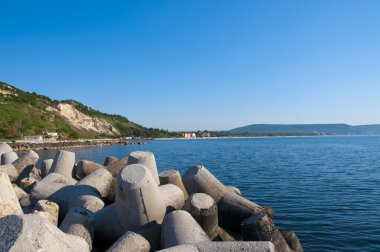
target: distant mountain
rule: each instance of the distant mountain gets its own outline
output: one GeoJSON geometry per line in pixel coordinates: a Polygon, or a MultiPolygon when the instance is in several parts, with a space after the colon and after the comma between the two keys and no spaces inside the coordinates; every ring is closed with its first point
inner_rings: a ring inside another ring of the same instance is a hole
{"type": "Polygon", "coordinates": [[[346,124],[253,124],[246,126],[237,128],[229,130],[229,134],[236,135],[380,135],[380,124],[372,125],[366,125],[354,126],[346,124]]]}
{"type": "Polygon", "coordinates": [[[130,121],[123,116],[104,113],[93,109],[78,102],[73,100],[65,100],[61,101],[53,100],[48,97],[34,93],[25,92],[4,82],[0,82],[0,138],[18,138],[22,135],[30,135],[43,134],[47,132],[57,132],[64,138],[87,138],[118,137],[132,136],[145,137],[167,137],[174,134],[163,130],[147,128],[130,121]]]}

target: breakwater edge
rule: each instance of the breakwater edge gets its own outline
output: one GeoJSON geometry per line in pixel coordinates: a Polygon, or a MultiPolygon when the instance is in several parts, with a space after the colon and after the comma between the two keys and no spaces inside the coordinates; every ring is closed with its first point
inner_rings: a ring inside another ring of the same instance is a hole
{"type": "Polygon", "coordinates": [[[6,142],[15,151],[39,150],[60,149],[73,148],[96,147],[108,146],[119,145],[142,145],[148,143],[145,141],[131,141],[123,139],[87,139],[83,140],[74,140],[56,141],[46,142],[26,141],[22,141],[6,142]]]}

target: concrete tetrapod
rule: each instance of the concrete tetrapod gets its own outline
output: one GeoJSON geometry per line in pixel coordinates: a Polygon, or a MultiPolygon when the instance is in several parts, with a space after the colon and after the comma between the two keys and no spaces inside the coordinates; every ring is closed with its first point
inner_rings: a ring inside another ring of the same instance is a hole
{"type": "Polygon", "coordinates": [[[106,250],[106,252],[149,252],[150,250],[150,245],[149,243],[145,238],[138,234],[133,232],[128,231],[127,233],[126,233],[117,240],[111,247],[106,250]]]}
{"type": "Polygon", "coordinates": [[[136,152],[131,152],[128,157],[128,165],[134,164],[138,164],[143,165],[150,170],[151,173],[157,185],[161,184],[160,183],[159,179],[158,174],[155,157],[153,153],[152,152],[138,151],[134,151],[136,152]]]}
{"type": "Polygon", "coordinates": [[[113,177],[111,173],[106,169],[102,167],[100,167],[87,176],[85,177],[76,184],[79,185],[87,185],[92,187],[96,189],[99,193],[102,198],[104,198],[108,196],[109,195],[113,177]]]}
{"type": "Polygon", "coordinates": [[[167,185],[162,185],[158,187],[166,206],[166,213],[168,213],[174,210],[180,210],[183,206],[185,202],[185,200],[183,192],[179,187],[173,184],[165,184],[167,185]]]}
{"type": "Polygon", "coordinates": [[[0,172],[0,217],[3,217],[9,215],[18,214],[22,214],[23,212],[17,197],[16,192],[15,192],[7,174],[0,172]]]}
{"type": "Polygon", "coordinates": [[[209,237],[212,239],[218,234],[218,210],[215,202],[213,198],[207,194],[201,193],[196,193],[191,195],[184,205],[183,209],[190,213],[192,216],[199,224],[209,237]]]}
{"type": "Polygon", "coordinates": [[[35,204],[40,200],[44,199],[52,201],[59,205],[59,216],[61,220],[64,217],[71,207],[79,206],[91,210],[92,212],[96,212],[104,207],[104,202],[100,198],[98,191],[94,188],[90,186],[86,185],[75,185],[75,186],[58,183],[51,183],[39,182],[32,190],[29,196],[30,201],[35,204]]]}
{"type": "Polygon", "coordinates": [[[75,171],[76,169],[76,173],[77,177],[81,179],[87,176],[93,172],[94,171],[100,168],[105,168],[105,166],[99,164],[91,161],[86,160],[82,160],[78,162],[75,171]]]}
{"type": "Polygon", "coordinates": [[[276,251],[291,252],[293,251],[289,246],[284,238],[273,222],[271,218],[270,218],[265,214],[256,214],[244,220],[241,224],[241,232],[244,240],[251,241],[271,241],[275,245],[276,251]]]}
{"type": "Polygon", "coordinates": [[[126,166],[119,175],[117,181],[117,187],[115,203],[109,205],[95,214],[95,234],[96,240],[106,244],[111,244],[114,242],[127,231],[136,230],[143,226],[155,221],[161,223],[165,214],[166,207],[158,188],[149,170],[144,166],[135,164],[126,166]]]}
{"type": "Polygon", "coordinates": [[[54,160],[52,159],[46,159],[48,160],[43,160],[41,163],[41,177],[43,178],[49,174],[49,172],[54,160]]]}
{"type": "Polygon", "coordinates": [[[198,165],[188,169],[182,177],[184,183],[187,190],[190,194],[197,193],[204,193],[210,195],[216,202],[218,206],[218,211],[219,225],[226,228],[236,231],[240,231],[240,222],[253,214],[265,212],[263,211],[265,210],[258,205],[242,197],[234,192],[232,192],[228,189],[213,175],[203,166],[198,165]]]}
{"type": "Polygon", "coordinates": [[[71,178],[72,176],[73,169],[75,164],[75,153],[73,152],[58,150],[56,154],[52,165],[49,171],[49,173],[58,173],[63,175],[67,177],[67,178],[71,178]]]}
{"type": "Polygon", "coordinates": [[[105,159],[104,163],[103,164],[104,166],[108,166],[114,163],[120,159],[115,158],[117,157],[107,156],[105,159]]]}
{"type": "Polygon", "coordinates": [[[1,142],[0,145],[0,156],[5,153],[10,152],[14,151],[13,150],[7,143],[3,142],[1,142]]]}
{"type": "Polygon", "coordinates": [[[37,162],[39,158],[39,155],[35,152],[31,150],[29,150],[11,164],[15,167],[19,174],[27,167],[32,166],[34,166],[37,162]]]}
{"type": "Polygon", "coordinates": [[[11,152],[7,152],[2,154],[1,156],[0,154],[1,158],[1,165],[10,164],[19,158],[18,157],[18,156],[16,152],[12,151],[11,152]]]}
{"type": "Polygon", "coordinates": [[[90,250],[87,244],[82,238],[70,235],[64,233],[56,227],[47,222],[41,216],[30,214],[26,215],[12,215],[0,218],[0,251],[12,251],[16,252],[31,251],[48,252],[52,251],[73,252],[85,252],[90,250]]]}
{"type": "Polygon", "coordinates": [[[74,185],[78,183],[76,182],[79,182],[72,178],[69,178],[61,174],[57,173],[49,173],[48,175],[43,178],[40,182],[49,183],[60,183],[68,185],[74,185]]]}
{"type": "Polygon", "coordinates": [[[182,178],[182,179],[189,194],[200,193],[204,193],[210,195],[217,203],[222,198],[227,191],[227,188],[212,174],[202,165],[198,165],[188,168],[182,178]]]}
{"type": "Polygon", "coordinates": [[[115,205],[118,219],[124,230],[127,230],[132,227],[139,227],[152,221],[162,222],[165,214],[166,207],[158,188],[150,171],[144,165],[134,164],[125,167],[118,176],[117,183],[118,185],[116,193],[115,205]]]}
{"type": "Polygon", "coordinates": [[[55,226],[59,225],[58,224],[58,218],[59,208],[58,204],[55,203],[47,200],[41,200],[35,205],[33,214],[38,214],[50,223],[55,226]]]}
{"type": "Polygon", "coordinates": [[[159,178],[161,186],[162,185],[169,184],[173,184],[179,187],[183,192],[186,200],[188,197],[189,196],[187,191],[183,183],[182,178],[178,170],[170,169],[171,170],[166,170],[159,173],[159,178]]]}
{"type": "Polygon", "coordinates": [[[296,234],[291,230],[282,230],[281,233],[286,241],[290,247],[294,252],[303,252],[303,249],[301,244],[296,234]]]}
{"type": "Polygon", "coordinates": [[[190,245],[180,245],[168,248],[168,249],[160,250],[157,252],[240,252],[244,251],[265,252],[276,252],[273,242],[203,242],[198,244],[190,245]]]}
{"type": "Polygon", "coordinates": [[[178,210],[172,212],[165,216],[164,221],[162,225],[161,242],[161,248],[167,248],[178,245],[185,244],[193,244],[210,241],[209,237],[207,235],[200,226],[188,212],[182,210],[178,210]]]}
{"type": "Polygon", "coordinates": [[[94,235],[94,228],[93,224],[94,218],[94,213],[88,210],[81,207],[72,207],[66,215],[59,228],[65,233],[81,237],[86,241],[89,246],[90,250],[92,250],[93,239],[94,235]]]}

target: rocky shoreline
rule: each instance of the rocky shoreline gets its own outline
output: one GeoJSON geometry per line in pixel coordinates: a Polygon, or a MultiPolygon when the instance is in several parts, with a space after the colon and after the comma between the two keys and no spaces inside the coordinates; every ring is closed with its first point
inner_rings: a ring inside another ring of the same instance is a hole
{"type": "Polygon", "coordinates": [[[122,139],[88,139],[86,140],[71,140],[65,141],[43,142],[22,141],[10,142],[6,143],[15,151],[39,150],[58,149],[72,148],[95,147],[107,146],[118,145],[141,145],[147,143],[143,141],[130,141],[122,139]]]}
{"type": "Polygon", "coordinates": [[[0,142],[0,235],[0,251],[37,251],[98,252],[102,251],[113,252],[148,252],[152,251],[173,252],[253,251],[258,252],[303,252],[303,248],[296,234],[290,230],[279,230],[275,224],[275,211],[268,206],[261,206],[243,197],[238,188],[225,185],[202,165],[191,166],[181,175],[178,170],[169,169],[158,172],[155,156],[152,152],[134,151],[120,159],[111,156],[105,157],[104,163],[97,163],[87,160],[76,161],[76,156],[74,152],[58,150],[54,159],[41,160],[41,164],[36,167],[39,155],[31,149],[19,156],[9,145],[0,142]]]}

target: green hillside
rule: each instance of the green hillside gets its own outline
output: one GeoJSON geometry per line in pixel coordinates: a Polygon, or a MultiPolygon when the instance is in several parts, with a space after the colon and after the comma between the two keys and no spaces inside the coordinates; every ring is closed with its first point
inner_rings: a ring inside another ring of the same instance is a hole
{"type": "Polygon", "coordinates": [[[247,126],[236,128],[229,131],[229,134],[236,135],[251,135],[255,136],[260,135],[308,135],[380,135],[380,125],[366,125],[354,126],[346,124],[253,124],[247,126]]]}
{"type": "Polygon", "coordinates": [[[23,135],[33,135],[42,134],[46,132],[58,132],[64,139],[114,137],[127,137],[131,136],[140,137],[169,137],[175,135],[167,131],[150,128],[146,128],[133,122],[122,116],[109,114],[98,111],[84,105],[79,102],[72,100],[59,101],[53,100],[48,97],[34,93],[25,92],[4,82],[0,82],[0,138],[19,138],[23,135]],[[69,120],[65,120],[56,110],[58,105],[63,103],[70,104],[77,110],[93,119],[99,119],[104,120],[110,124],[114,130],[112,134],[99,134],[95,131],[89,131],[76,128],[69,120]]]}

